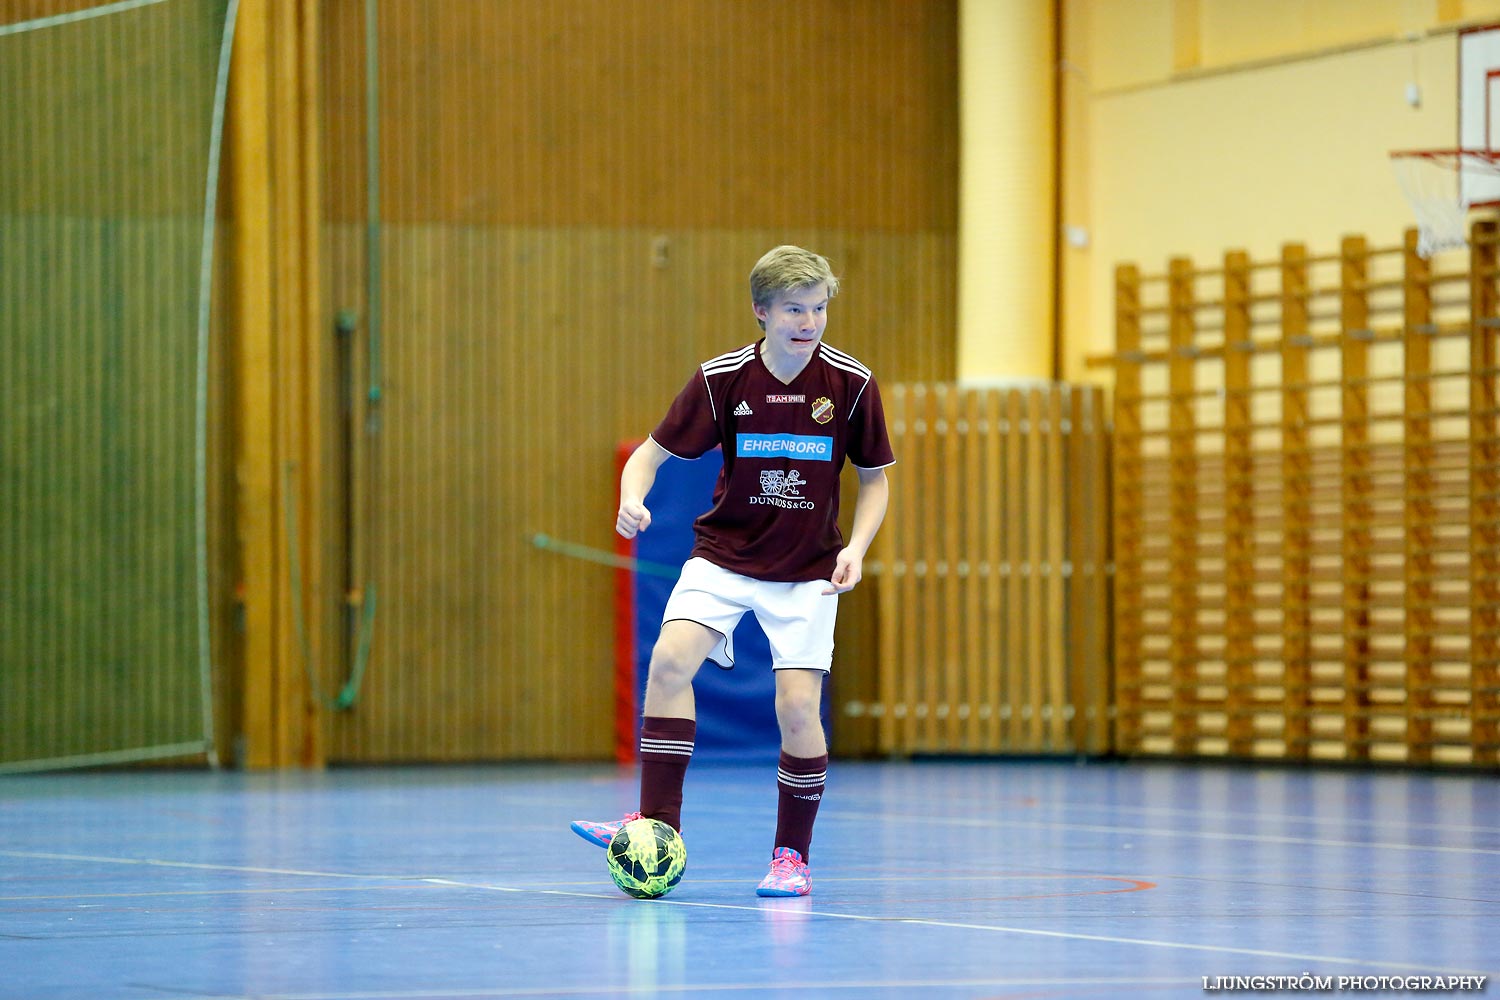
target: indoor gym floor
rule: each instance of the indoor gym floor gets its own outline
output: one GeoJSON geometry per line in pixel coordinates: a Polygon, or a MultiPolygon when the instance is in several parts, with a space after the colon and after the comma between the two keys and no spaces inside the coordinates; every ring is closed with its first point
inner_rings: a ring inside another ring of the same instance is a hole
{"type": "Polygon", "coordinates": [[[0,996],[8,1000],[119,1000],[699,996],[896,997],[1205,997],[1204,977],[1259,976],[1418,977],[1500,974],[1500,783],[1492,773],[1017,761],[834,762],[813,849],[814,896],[804,899],[758,899],[775,820],[774,766],[695,764],[687,779],[688,876],[666,899],[629,900],[608,881],[601,851],[568,832],[570,819],[618,816],[635,803],[635,770],[583,765],[329,770],[324,773],[124,772],[0,778],[0,996]]]}

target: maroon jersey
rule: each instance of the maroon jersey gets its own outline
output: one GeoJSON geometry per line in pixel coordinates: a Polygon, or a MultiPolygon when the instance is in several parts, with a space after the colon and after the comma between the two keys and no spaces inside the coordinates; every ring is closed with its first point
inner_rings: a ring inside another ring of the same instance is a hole
{"type": "Polygon", "coordinates": [[[857,360],[823,343],[791,384],[782,383],[765,367],[758,342],[705,362],[683,389],[650,437],[675,457],[694,459],[722,444],[724,464],[715,485],[712,508],[696,520],[693,555],[745,576],[775,582],[801,582],[830,578],[843,540],[838,526],[840,473],[846,458],[858,468],[879,469],[894,463],[879,391],[871,372],[857,360]]]}

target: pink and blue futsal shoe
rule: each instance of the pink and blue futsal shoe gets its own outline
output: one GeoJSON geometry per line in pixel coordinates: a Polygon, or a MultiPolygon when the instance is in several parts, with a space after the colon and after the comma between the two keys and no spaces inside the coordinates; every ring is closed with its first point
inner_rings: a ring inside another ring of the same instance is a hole
{"type": "Polygon", "coordinates": [[[799,852],[791,848],[777,847],[774,851],[768,874],[757,887],[757,895],[767,897],[805,896],[809,894],[811,885],[810,869],[799,852]]]}
{"type": "Polygon", "coordinates": [[[578,820],[571,823],[571,830],[584,839],[600,847],[607,848],[615,835],[624,825],[634,820],[642,818],[642,813],[633,812],[618,820],[610,822],[596,822],[584,820],[578,820]]]}

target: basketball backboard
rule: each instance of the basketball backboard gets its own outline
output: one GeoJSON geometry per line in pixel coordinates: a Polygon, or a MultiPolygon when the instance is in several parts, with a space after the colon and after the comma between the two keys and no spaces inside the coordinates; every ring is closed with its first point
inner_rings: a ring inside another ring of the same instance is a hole
{"type": "MultiPolygon", "coordinates": [[[[1458,78],[1459,144],[1461,149],[1500,152],[1500,24],[1463,30],[1459,35],[1458,78]]],[[[1488,169],[1461,169],[1459,173],[1460,195],[1462,202],[1469,207],[1500,204],[1500,175],[1488,169]]]]}

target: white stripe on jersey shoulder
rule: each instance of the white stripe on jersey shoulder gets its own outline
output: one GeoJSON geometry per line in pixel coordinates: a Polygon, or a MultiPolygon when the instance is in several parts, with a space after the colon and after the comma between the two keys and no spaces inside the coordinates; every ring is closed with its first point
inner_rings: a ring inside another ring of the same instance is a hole
{"type": "Polygon", "coordinates": [[[872,376],[872,372],[863,364],[851,356],[823,342],[821,349],[825,361],[834,366],[858,375],[868,380],[872,376]]]}
{"type": "Polygon", "coordinates": [[[652,435],[648,435],[647,439],[651,441],[661,452],[674,458],[682,459],[683,457],[672,452],[660,444],[652,435]]]}
{"type": "Polygon", "coordinates": [[[863,379],[858,391],[849,405],[850,413],[857,407],[865,390],[873,379],[873,374],[867,367],[851,356],[826,344],[821,344],[821,351],[824,361],[831,366],[847,371],[863,379]]]}
{"type": "Polygon", "coordinates": [[[714,402],[712,386],[709,379],[709,372],[705,369],[700,368],[700,376],[704,383],[704,388],[710,404],[712,417],[716,424],[719,420],[716,403],[714,402]]]}
{"type": "Polygon", "coordinates": [[[739,369],[751,361],[754,357],[756,345],[750,344],[740,349],[721,355],[706,362],[701,367],[704,375],[718,374],[739,369]]]}

